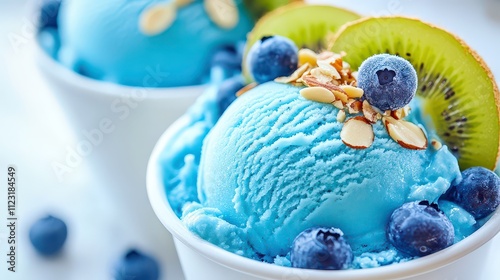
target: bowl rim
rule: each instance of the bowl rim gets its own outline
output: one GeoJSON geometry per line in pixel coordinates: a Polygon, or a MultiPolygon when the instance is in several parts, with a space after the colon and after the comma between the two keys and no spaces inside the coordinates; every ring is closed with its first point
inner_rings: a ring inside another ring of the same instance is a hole
{"type": "Polygon", "coordinates": [[[152,207],[159,220],[174,237],[188,247],[216,263],[243,273],[266,279],[282,279],[283,275],[302,275],[307,274],[308,279],[323,280],[335,278],[344,279],[363,279],[367,280],[376,279],[397,279],[421,275],[438,269],[453,263],[461,258],[478,249],[494,238],[500,230],[500,207],[494,212],[486,223],[469,237],[445,249],[430,255],[406,262],[373,268],[345,270],[339,271],[328,271],[292,268],[266,263],[240,256],[225,250],[195,235],[184,226],[172,210],[166,197],[166,192],[162,182],[159,161],[161,153],[164,147],[177,132],[189,123],[190,119],[185,115],[177,120],[164,132],[155,146],[148,162],[147,171],[147,193],[152,207]]]}
{"type": "Polygon", "coordinates": [[[98,80],[81,75],[64,66],[46,52],[40,45],[38,39],[34,44],[35,59],[39,69],[43,75],[60,83],[70,84],[73,88],[78,89],[73,92],[89,94],[97,94],[115,97],[132,97],[139,90],[143,90],[147,91],[147,99],[164,99],[185,97],[194,97],[199,95],[209,84],[203,84],[186,86],[170,87],[149,87],[131,86],[118,84],[108,81],[98,80]]]}

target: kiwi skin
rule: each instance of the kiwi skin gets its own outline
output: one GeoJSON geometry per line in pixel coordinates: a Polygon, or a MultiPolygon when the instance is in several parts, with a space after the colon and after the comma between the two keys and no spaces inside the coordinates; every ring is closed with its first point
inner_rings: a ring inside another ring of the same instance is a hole
{"type": "MultiPolygon", "coordinates": [[[[492,73],[482,58],[461,39],[454,34],[428,23],[423,22],[418,19],[398,16],[386,16],[384,17],[369,17],[361,19],[348,23],[341,28],[339,30],[332,39],[329,49],[333,49],[335,51],[340,51],[336,43],[342,36],[343,32],[349,32],[347,30],[352,27],[370,20],[380,20],[379,24],[383,24],[383,20],[388,19],[403,19],[426,25],[435,30],[444,34],[448,34],[451,38],[457,41],[457,46],[461,47],[464,53],[469,53],[486,74],[490,81],[496,106],[497,116],[492,116],[497,118],[498,122],[498,127],[500,127],[500,95],[499,90],[492,73]]],[[[496,147],[496,157],[493,164],[480,164],[483,163],[481,158],[479,158],[474,161],[475,165],[480,165],[493,170],[498,162],[500,157],[500,135],[496,147]]],[[[355,41],[351,42],[341,42],[347,45],[349,47],[342,49],[348,52],[350,47],[354,50],[360,47],[360,43],[355,41]]],[[[423,95],[422,86],[422,78],[419,74],[419,89],[416,96],[423,95]]],[[[462,163],[459,157],[459,163],[461,168],[464,169],[474,165],[469,162],[462,163]]],[[[404,57],[405,54],[392,51],[391,53],[388,48],[386,52],[404,57]]],[[[346,61],[350,63],[355,68],[359,66],[359,65],[352,64],[349,60],[349,53],[347,53],[346,61]]],[[[369,34],[370,30],[367,30],[359,33],[365,33],[357,36],[365,36],[365,34],[369,34]]],[[[416,67],[417,73],[422,72],[422,68],[416,67]]],[[[426,76],[425,82],[429,82],[426,76]]],[[[368,53],[366,58],[371,55],[368,53]]],[[[394,42],[395,45],[398,42],[394,42]]],[[[430,70],[429,73],[433,73],[430,70]]]]}

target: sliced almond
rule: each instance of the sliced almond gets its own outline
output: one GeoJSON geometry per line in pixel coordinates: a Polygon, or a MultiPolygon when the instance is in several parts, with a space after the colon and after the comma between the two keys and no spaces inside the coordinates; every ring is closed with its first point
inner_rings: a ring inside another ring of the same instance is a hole
{"type": "Polygon", "coordinates": [[[333,64],[335,61],[335,56],[333,56],[329,58],[324,60],[317,60],[317,63],[322,72],[326,74],[336,80],[341,79],[341,76],[339,72],[333,65],[333,64]]]}
{"type": "Polygon", "coordinates": [[[442,143],[436,139],[432,139],[431,142],[431,144],[435,150],[440,150],[442,147],[442,143]]]}
{"type": "Polygon", "coordinates": [[[402,118],[404,118],[408,116],[411,110],[410,106],[406,105],[408,106],[403,107],[402,110],[402,118]]]}
{"type": "Polygon", "coordinates": [[[338,100],[335,101],[331,104],[333,105],[337,108],[343,110],[345,107],[344,103],[342,101],[338,100]]]}
{"type": "Polygon", "coordinates": [[[391,111],[390,116],[398,120],[401,119],[405,118],[409,114],[410,108],[409,106],[406,106],[404,107],[394,111],[391,111]]]}
{"type": "Polygon", "coordinates": [[[287,77],[279,77],[274,80],[275,81],[279,83],[289,83],[298,81],[298,79],[300,79],[306,71],[308,71],[311,67],[309,63],[306,63],[300,67],[289,76],[287,77]]]}
{"type": "Polygon", "coordinates": [[[374,140],[374,135],[373,128],[369,121],[365,118],[361,116],[357,116],[346,121],[344,124],[340,134],[341,139],[344,144],[352,148],[359,149],[364,149],[369,147],[373,144],[374,140]]]}
{"type": "Polygon", "coordinates": [[[204,6],[207,13],[211,20],[220,27],[226,29],[230,29],[236,26],[239,20],[239,14],[237,6],[234,0],[204,0],[204,6]]]}
{"type": "Polygon", "coordinates": [[[339,111],[336,118],[338,122],[342,123],[344,122],[346,118],[346,114],[344,110],[339,110],[339,111]]]}
{"type": "Polygon", "coordinates": [[[340,88],[337,90],[333,90],[333,93],[337,99],[341,100],[344,104],[348,104],[346,103],[350,100],[349,99],[346,93],[340,88]]]}
{"type": "Polygon", "coordinates": [[[355,71],[351,73],[352,77],[357,81],[358,79],[358,73],[359,72],[355,71]]]}
{"type": "Polygon", "coordinates": [[[259,84],[256,83],[251,83],[247,85],[241,89],[236,93],[236,96],[239,97],[248,91],[254,88],[259,84]]]}
{"type": "Polygon", "coordinates": [[[181,7],[189,4],[193,2],[195,0],[174,0],[174,4],[178,7],[181,7]]]}
{"type": "Polygon", "coordinates": [[[139,19],[139,28],[140,32],[148,36],[154,36],[159,34],[163,32],[169,28],[172,24],[176,17],[177,10],[175,5],[171,3],[160,3],[147,8],[140,14],[139,19]]]}
{"type": "MultiPolygon", "coordinates": [[[[319,86],[324,87],[335,93],[336,92],[342,92],[343,94],[343,91],[339,86],[334,84],[330,82],[325,82],[319,81],[316,77],[311,74],[302,77],[303,82],[308,86],[312,87],[315,86],[319,86]]],[[[344,92],[345,97],[342,96],[342,99],[345,99],[345,102],[347,102],[347,94],[346,96],[344,92]]],[[[312,72],[314,69],[310,71],[312,72]]]]}
{"type": "Polygon", "coordinates": [[[425,134],[421,128],[414,124],[410,122],[402,120],[397,120],[391,117],[387,116],[383,118],[383,122],[385,126],[390,137],[403,147],[406,148],[416,150],[425,150],[427,147],[427,138],[425,134]]]}
{"type": "Polygon", "coordinates": [[[351,99],[347,102],[346,107],[347,107],[350,114],[356,114],[362,111],[362,102],[358,100],[351,99]]]}
{"type": "Polygon", "coordinates": [[[334,56],[335,54],[335,53],[328,51],[324,51],[320,53],[319,53],[317,57],[318,60],[325,60],[330,58],[334,56]]]}
{"type": "Polygon", "coordinates": [[[342,58],[343,57],[340,56],[336,57],[336,58],[333,63],[330,64],[340,73],[343,69],[344,69],[343,64],[342,58]]]}
{"type": "Polygon", "coordinates": [[[335,97],[333,93],[329,90],[323,87],[308,87],[300,90],[300,95],[309,100],[324,103],[332,103],[335,101],[335,97]]]}
{"type": "Polygon", "coordinates": [[[402,111],[401,109],[397,109],[399,110],[391,111],[390,116],[397,120],[403,119],[402,118],[402,111]]]}
{"type": "Polygon", "coordinates": [[[353,98],[358,98],[362,97],[364,93],[363,89],[349,85],[341,85],[340,88],[346,93],[348,97],[353,98]]]}
{"type": "Polygon", "coordinates": [[[299,65],[303,65],[307,63],[308,63],[313,66],[317,66],[317,56],[316,52],[306,48],[299,50],[298,55],[299,65]]]}
{"type": "Polygon", "coordinates": [[[364,117],[372,123],[376,123],[381,117],[379,113],[369,104],[367,100],[364,100],[362,104],[362,109],[364,117]]]}
{"type": "Polygon", "coordinates": [[[333,80],[332,76],[327,73],[328,72],[321,70],[323,69],[316,67],[318,68],[315,68],[311,69],[310,74],[317,79],[319,83],[324,83],[324,84],[333,82],[333,80]]]}

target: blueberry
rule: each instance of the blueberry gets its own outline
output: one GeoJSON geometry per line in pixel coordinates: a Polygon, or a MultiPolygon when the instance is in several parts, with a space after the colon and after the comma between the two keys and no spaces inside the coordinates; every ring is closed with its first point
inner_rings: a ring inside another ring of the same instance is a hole
{"type": "Polygon", "coordinates": [[[435,203],[430,204],[425,200],[420,202],[412,202],[406,203],[392,213],[388,226],[387,232],[389,240],[394,247],[405,254],[412,256],[425,256],[441,250],[453,244],[454,240],[454,229],[451,222],[438,207],[435,203]]]}
{"type": "Polygon", "coordinates": [[[220,116],[227,108],[236,98],[236,93],[245,85],[242,77],[238,75],[224,81],[220,86],[217,93],[217,100],[220,116]]]}
{"type": "Polygon", "coordinates": [[[152,257],[145,255],[137,250],[132,249],[128,251],[125,255],[119,262],[116,267],[114,280],[155,280],[159,279],[160,270],[158,264],[152,257]]]}
{"type": "Polygon", "coordinates": [[[235,46],[226,46],[219,49],[215,52],[212,61],[212,66],[220,66],[228,70],[241,71],[241,65],[243,53],[242,47],[239,45],[235,46]]]}
{"type": "Polygon", "coordinates": [[[450,188],[444,196],[445,198],[457,204],[474,216],[477,219],[484,218],[496,210],[500,203],[500,178],[493,172],[483,167],[473,167],[462,171],[462,179],[457,182],[454,182],[450,188]]]}
{"type": "Polygon", "coordinates": [[[61,0],[44,0],[41,8],[39,22],[39,29],[41,30],[48,27],[57,28],[58,28],[57,18],[58,16],[61,3],[61,0]]]}
{"type": "Polygon", "coordinates": [[[372,105],[383,111],[388,110],[396,110],[401,108],[408,104],[415,95],[417,88],[418,80],[416,72],[412,65],[406,60],[397,56],[386,54],[380,54],[372,56],[364,61],[359,68],[358,75],[358,86],[364,90],[364,98],[372,105]]]}
{"type": "Polygon", "coordinates": [[[41,255],[50,256],[57,254],[62,248],[66,240],[67,236],[67,227],[65,223],[60,219],[50,215],[37,221],[31,226],[29,233],[29,237],[31,242],[34,247],[41,255]]]}
{"type": "Polygon", "coordinates": [[[254,80],[258,83],[264,83],[273,80],[278,77],[284,76],[288,76],[296,70],[298,65],[298,49],[290,39],[280,36],[267,36],[256,42],[249,51],[247,59],[247,64],[250,72],[254,80]]]}
{"type": "Polygon", "coordinates": [[[343,237],[343,233],[341,230],[334,228],[329,228],[317,227],[305,230],[298,235],[293,242],[290,255],[292,267],[301,268],[327,270],[337,270],[349,268],[353,260],[353,253],[350,246],[343,237]]]}

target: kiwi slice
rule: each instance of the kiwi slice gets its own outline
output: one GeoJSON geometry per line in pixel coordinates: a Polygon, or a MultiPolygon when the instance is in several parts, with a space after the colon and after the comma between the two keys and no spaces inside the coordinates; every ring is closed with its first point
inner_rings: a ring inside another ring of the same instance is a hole
{"type": "Polygon", "coordinates": [[[323,50],[327,48],[328,38],[334,35],[337,30],[345,23],[359,19],[360,15],[344,9],[332,6],[316,5],[312,5],[299,2],[295,2],[277,9],[267,14],[258,21],[254,28],[248,36],[243,61],[243,73],[247,81],[251,81],[246,65],[246,57],[249,50],[255,42],[265,36],[280,35],[288,38],[295,42],[298,47],[305,47],[317,51],[323,50]]]}
{"type": "Polygon", "coordinates": [[[252,15],[255,19],[259,19],[260,18],[267,13],[292,2],[303,2],[303,0],[243,0],[244,4],[248,9],[252,15]]]}
{"type": "Polygon", "coordinates": [[[417,94],[423,111],[430,119],[427,124],[447,145],[458,159],[461,169],[479,165],[494,170],[499,154],[500,138],[499,133],[500,95],[493,76],[483,60],[460,39],[444,30],[418,20],[404,17],[383,17],[379,18],[366,18],[345,25],[333,38],[331,50],[337,52],[344,51],[348,54],[343,58],[356,70],[366,58],[374,54],[388,53],[400,56],[410,61],[417,71],[419,82],[417,94]]]}

